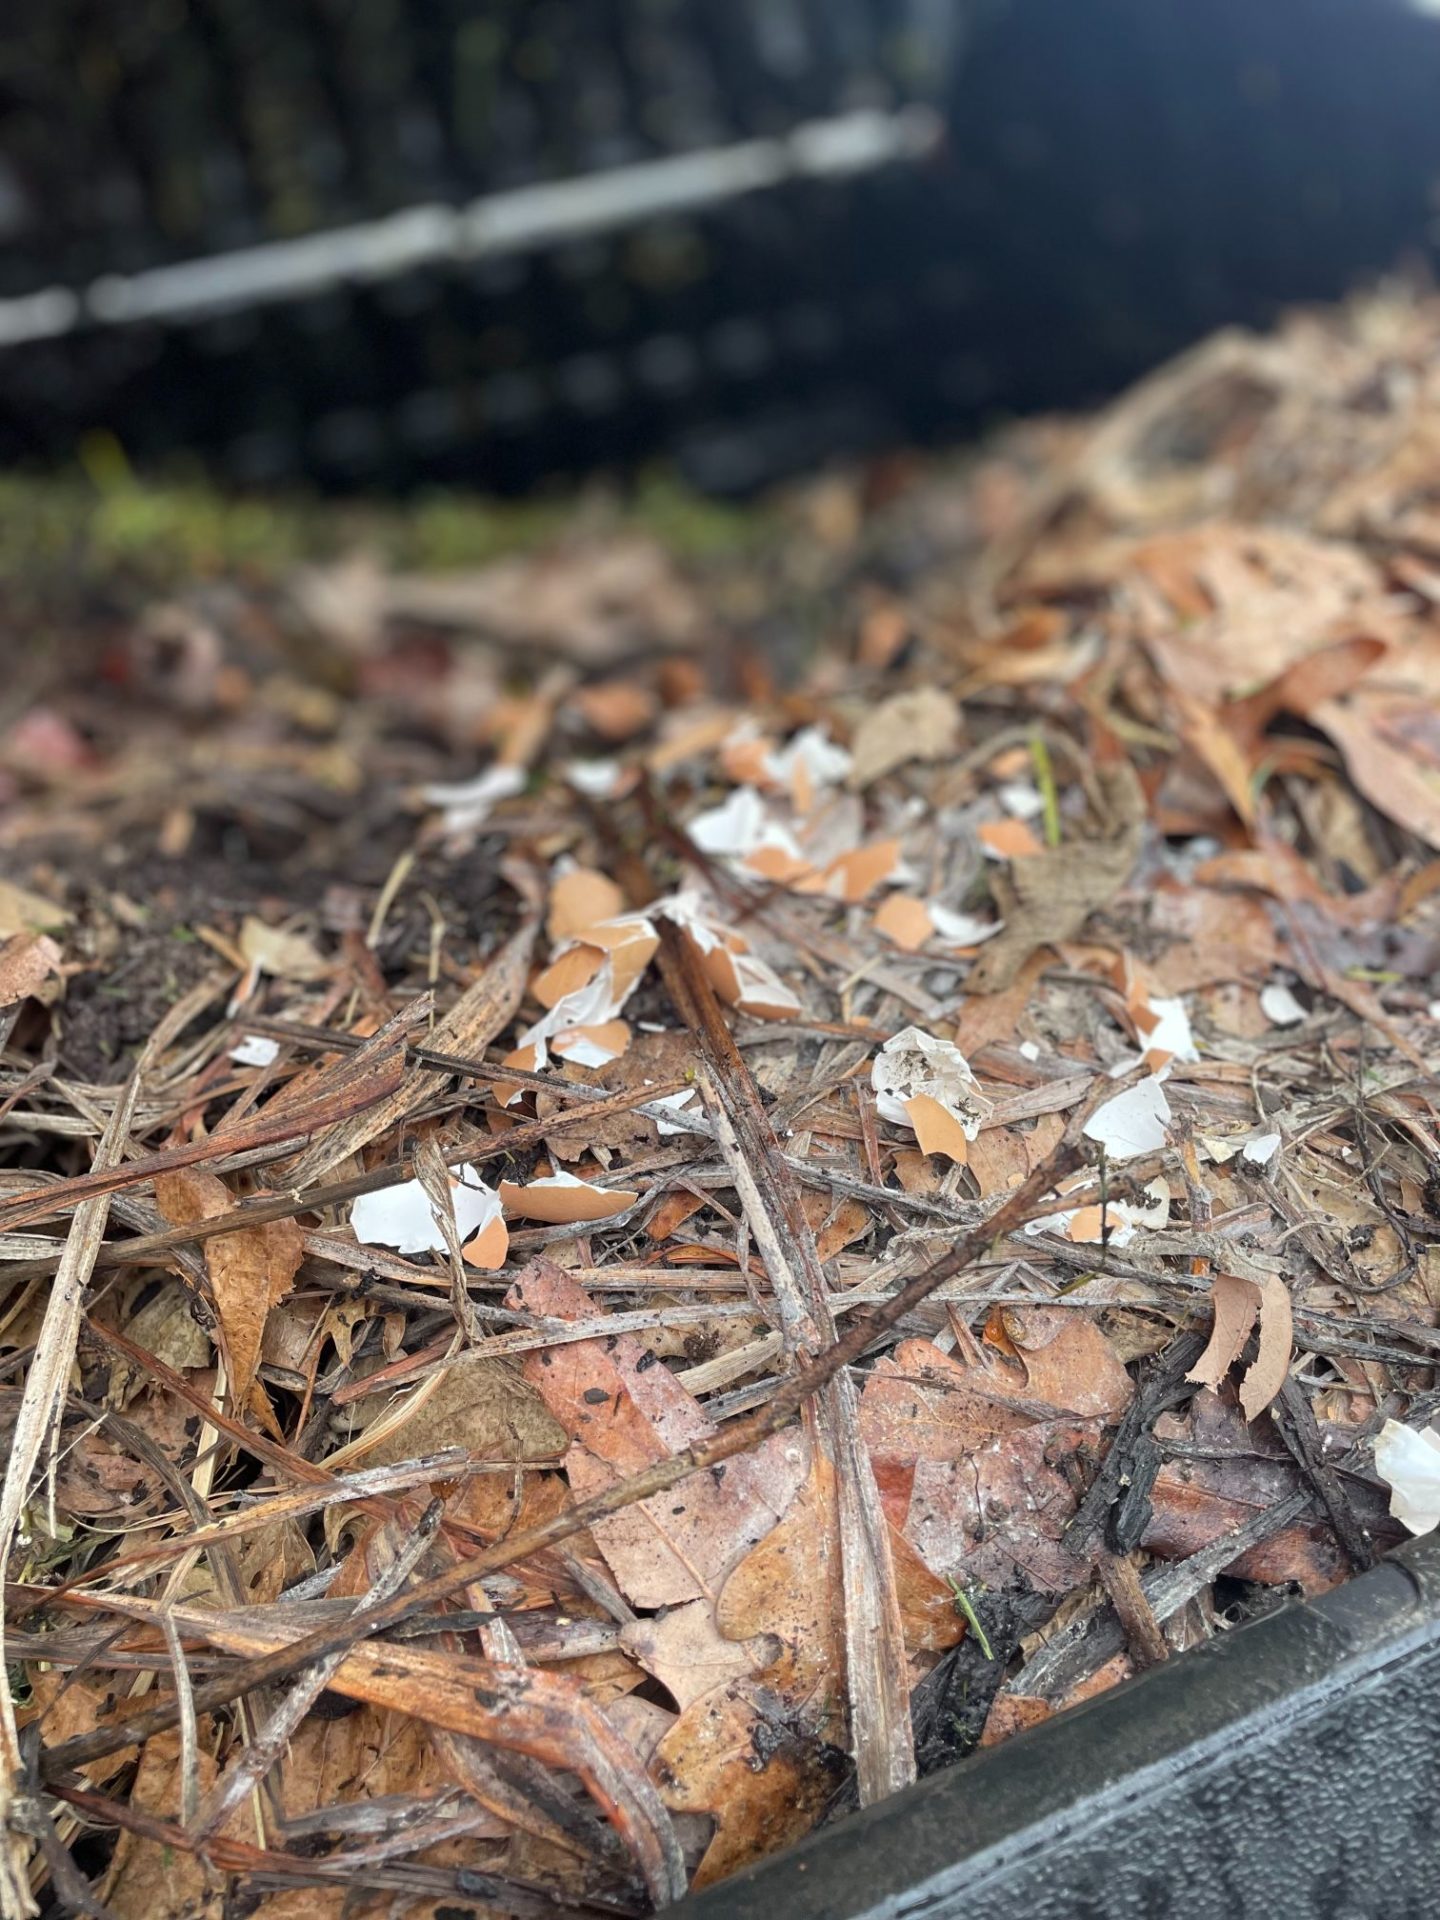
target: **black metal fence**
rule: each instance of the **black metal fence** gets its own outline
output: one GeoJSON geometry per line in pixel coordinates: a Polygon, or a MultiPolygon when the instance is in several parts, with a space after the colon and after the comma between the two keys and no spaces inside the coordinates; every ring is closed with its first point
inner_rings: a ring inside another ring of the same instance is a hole
{"type": "Polygon", "coordinates": [[[802,178],[533,250],[448,260],[195,318],[74,326],[0,346],[0,458],[64,457],[88,428],[108,427],[141,462],[192,449],[246,481],[302,472],[334,485],[398,485],[430,477],[514,489],[550,472],[676,454],[704,484],[738,489],[831,451],[963,432],[993,411],[1089,399],[1218,321],[1262,318],[1281,300],[1326,295],[1431,243],[1440,168],[1440,22],[1409,0],[473,0],[12,0],[0,39],[0,305],[429,206],[786,133],[805,121],[931,101],[946,127],[935,151],[844,176],[802,178]]]}

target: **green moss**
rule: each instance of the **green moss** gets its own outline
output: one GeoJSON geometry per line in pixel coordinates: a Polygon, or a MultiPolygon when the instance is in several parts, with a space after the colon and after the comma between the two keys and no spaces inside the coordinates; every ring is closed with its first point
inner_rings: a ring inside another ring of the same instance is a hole
{"type": "Polygon", "coordinates": [[[305,560],[322,560],[356,548],[370,549],[391,566],[435,571],[484,565],[505,555],[530,551],[578,523],[651,534],[680,560],[703,563],[757,548],[769,523],[763,509],[738,508],[703,499],[666,474],[648,474],[628,498],[560,493],[520,503],[498,502],[459,492],[435,492],[405,504],[326,502],[298,493],[249,496],[228,493],[203,480],[160,482],[136,478],[115,441],[98,435],[81,448],[81,470],[53,476],[0,475],[0,574],[13,587],[134,585],[151,592],[226,573],[274,576],[305,560]]]}

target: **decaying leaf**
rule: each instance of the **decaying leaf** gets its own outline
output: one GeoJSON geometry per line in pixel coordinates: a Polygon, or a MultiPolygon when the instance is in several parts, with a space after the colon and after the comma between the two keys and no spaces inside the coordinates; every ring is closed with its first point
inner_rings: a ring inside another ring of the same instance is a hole
{"type": "Polygon", "coordinates": [[[366,1465],[380,1465],[420,1457],[446,1447],[462,1446],[473,1459],[503,1462],[532,1462],[558,1459],[567,1446],[567,1433],[512,1363],[502,1359],[473,1359],[445,1368],[409,1390],[393,1405],[387,1396],[372,1396],[357,1403],[356,1417],[363,1430],[376,1415],[369,1399],[385,1400],[389,1432],[363,1452],[366,1465]]]}
{"type": "Polygon", "coordinates": [[[1109,903],[1131,875],[1142,845],[1146,814],[1144,796],[1131,765],[1124,761],[1095,770],[1105,810],[1096,836],[1074,844],[1044,849],[1014,864],[1007,875],[997,872],[990,882],[1005,929],[983,952],[967,979],[969,990],[987,994],[1005,989],[1037,948],[1073,938],[1093,913],[1109,903]]]}
{"type": "MultiPolygon", "coordinates": [[[[223,1910],[222,1885],[200,1859],[153,1839],[123,1830],[117,1841],[105,1889],[105,1903],[118,1920],[218,1920],[223,1910]]],[[[158,1734],[145,1743],[131,1797],[136,1808],[172,1821],[180,1817],[182,1769],[178,1735],[158,1734]]],[[[217,1768],[209,1752],[203,1749],[196,1755],[198,1784],[203,1793],[212,1786],[217,1768]]]]}
{"type": "Polygon", "coordinates": [[[8,1568],[32,1613],[6,1626],[0,1685],[0,1907],[83,1900],[36,1848],[18,1727],[39,1728],[57,1795],[107,1794],[54,1820],[89,1872],[113,1845],[109,1911],[178,1920],[229,1910],[288,1920],[373,1905],[592,1913],[664,1904],[796,1838],[850,1795],[869,1805],[912,1774],[911,1688],[963,1743],[997,1683],[982,1738],[1003,1738],[1258,1610],[1252,1582],[1322,1590],[1440,1512],[1440,1441],[1423,1426],[1440,1289],[1432,1067],[1440,1008],[1440,681],[1440,299],[1395,290],[1186,355],[1088,422],[1024,422],[960,468],[919,455],[795,488],[768,538],[674,566],[595,500],[561,541],[465,577],[394,579],[377,551],[280,590],[248,569],[119,626],[78,599],[56,664],[95,644],[103,678],[21,680],[0,752],[6,868],[37,891],[0,882],[1,1116],[19,1159],[0,1175],[8,1568]],[[176,1737],[175,1651],[201,1686],[317,1632],[331,1656],[176,1737]],[[214,1839],[211,1879],[177,1820],[220,1766],[246,1818],[214,1839]],[[356,1598],[423,1580],[410,1621],[378,1635],[345,1625],[356,1598]],[[847,1362],[793,1406],[788,1381],[847,1337],[847,1362]],[[818,636],[783,660],[750,639],[769,630],[818,636]],[[549,1249],[515,1278],[511,1245],[549,1249]]]}
{"type": "MultiPolygon", "coordinates": [[[[754,1454],[729,1464],[722,1475],[696,1476],[674,1497],[660,1496],[594,1525],[593,1535],[627,1597],[635,1606],[664,1607],[703,1597],[713,1603],[735,1560],[774,1526],[787,1507],[802,1470],[796,1440],[779,1435],[754,1454]]],[[[566,1467],[572,1486],[582,1498],[713,1431],[701,1408],[663,1365],[655,1364],[638,1338],[624,1334],[617,1339],[570,1342],[526,1357],[523,1372],[572,1441],[566,1467]]],[[[565,1319],[593,1318],[595,1303],[551,1262],[536,1260],[527,1267],[507,1298],[512,1307],[565,1319]]]]}

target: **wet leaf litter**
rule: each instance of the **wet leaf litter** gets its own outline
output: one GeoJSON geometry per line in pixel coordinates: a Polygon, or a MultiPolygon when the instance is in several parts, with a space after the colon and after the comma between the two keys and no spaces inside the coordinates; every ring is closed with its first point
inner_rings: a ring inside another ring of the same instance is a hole
{"type": "Polygon", "coordinates": [[[790,490],[732,552],[684,559],[587,507],[561,541],[463,576],[399,577],[374,561],[318,563],[301,578],[181,582],[167,608],[66,605],[71,641],[101,674],[58,673],[0,735],[3,1321],[6,1911],[100,1902],[115,1916],[366,1911],[641,1914],[1235,1625],[1288,1592],[1320,1593],[1440,1517],[1436,1455],[1440,815],[1434,718],[1440,537],[1424,482],[1440,419],[1436,304],[1395,294],[1197,349],[1091,420],[1030,422],[963,464],[899,459],[790,490]]]}

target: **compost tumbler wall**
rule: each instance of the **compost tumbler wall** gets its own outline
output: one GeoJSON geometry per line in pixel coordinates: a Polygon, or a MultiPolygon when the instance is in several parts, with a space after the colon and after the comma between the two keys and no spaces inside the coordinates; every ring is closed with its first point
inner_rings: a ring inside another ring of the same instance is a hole
{"type": "Polygon", "coordinates": [[[0,52],[0,298],[393,212],[785,129],[859,104],[934,99],[948,131],[935,157],[841,184],[809,181],[545,254],[442,269],[183,327],[121,329],[0,352],[0,457],[64,455],[87,428],[109,426],[140,461],[198,448],[244,479],[302,472],[342,486],[436,478],[513,488],[551,472],[676,453],[706,484],[737,489],[837,450],[956,434],[999,410],[1089,400],[1217,322],[1265,318],[1281,300],[1337,294],[1359,274],[1428,246],[1440,157],[1440,22],[1390,0],[748,0],[29,0],[14,0],[0,52]]]}

